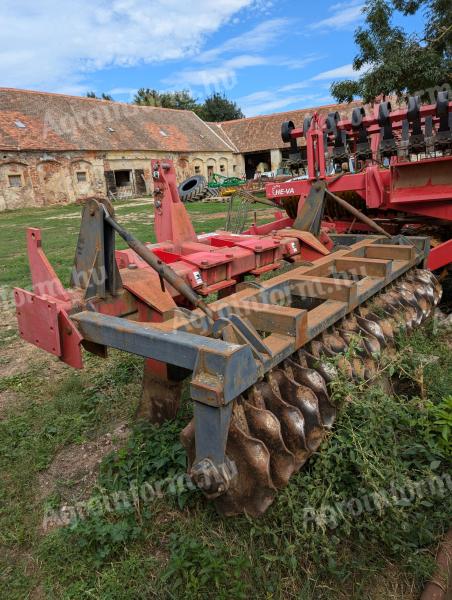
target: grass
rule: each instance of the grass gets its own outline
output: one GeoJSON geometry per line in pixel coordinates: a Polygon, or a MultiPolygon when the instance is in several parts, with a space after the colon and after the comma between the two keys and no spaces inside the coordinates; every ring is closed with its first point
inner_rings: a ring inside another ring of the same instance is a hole
{"type": "MultiPolygon", "coordinates": [[[[0,394],[14,397],[0,415],[0,597],[10,600],[35,599],[178,599],[239,598],[280,599],[414,599],[431,571],[434,548],[451,520],[450,494],[427,490],[410,501],[402,492],[414,482],[430,481],[450,471],[450,442],[452,378],[452,355],[447,332],[436,329],[432,322],[408,337],[400,336],[398,357],[382,365],[391,385],[375,382],[368,388],[341,379],[335,384],[334,399],[342,407],[332,435],[301,472],[294,476],[264,517],[255,521],[244,517],[223,520],[197,491],[173,483],[184,471],[185,455],[177,435],[191,415],[191,405],[186,394],[179,418],[158,428],[134,421],[133,415],[140,391],[141,360],[113,351],[107,361],[86,354],[86,368],[78,373],[37,351],[25,357],[19,369],[5,372],[26,348],[14,336],[12,324],[1,337],[0,394]],[[96,440],[125,421],[133,429],[125,446],[106,456],[100,466],[98,482],[89,499],[93,508],[103,493],[111,497],[146,482],[156,490],[156,482],[166,480],[164,496],[157,494],[151,502],[118,502],[116,511],[104,514],[93,509],[88,517],[69,526],[43,533],[44,516],[69,500],[56,488],[42,491],[39,478],[63,448],[79,448],[88,440],[96,440]],[[396,499],[357,513],[357,500],[363,504],[386,493],[396,499]]],[[[44,247],[64,282],[71,266],[78,227],[77,216],[80,207],[69,206],[4,213],[0,217],[1,286],[30,285],[22,235],[26,224],[43,228],[44,247]]],[[[117,215],[140,238],[151,239],[150,208],[129,203],[118,203],[117,215]]],[[[225,204],[197,204],[189,206],[197,231],[214,229],[224,223],[225,204]]],[[[5,309],[4,323],[11,323],[11,314],[5,309]]]]}

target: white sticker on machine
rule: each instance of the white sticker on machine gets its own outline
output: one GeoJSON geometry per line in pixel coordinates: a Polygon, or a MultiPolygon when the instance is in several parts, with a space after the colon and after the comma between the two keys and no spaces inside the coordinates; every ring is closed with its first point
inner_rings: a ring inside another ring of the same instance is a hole
{"type": "Polygon", "coordinates": [[[197,285],[201,285],[203,284],[203,280],[201,276],[199,271],[193,271],[193,276],[197,285]]]}

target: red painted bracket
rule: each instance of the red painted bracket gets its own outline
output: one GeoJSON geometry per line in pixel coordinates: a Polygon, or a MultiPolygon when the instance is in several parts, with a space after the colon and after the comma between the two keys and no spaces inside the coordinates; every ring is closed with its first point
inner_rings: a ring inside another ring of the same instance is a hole
{"type": "Polygon", "coordinates": [[[16,313],[20,336],[30,343],[58,357],[64,362],[75,368],[83,368],[81,346],[82,336],[65,311],[60,308],[58,302],[38,296],[21,288],[15,288],[14,293],[16,308],[16,313]]]}
{"type": "Polygon", "coordinates": [[[432,271],[443,267],[447,265],[452,263],[452,239],[451,239],[431,249],[427,261],[427,267],[432,271]]]}
{"type": "Polygon", "coordinates": [[[66,302],[70,301],[70,296],[61,283],[54,270],[47,258],[42,248],[41,234],[41,230],[37,228],[27,228],[27,247],[30,269],[34,292],[39,296],[50,296],[58,300],[66,302]]]}
{"type": "Polygon", "coordinates": [[[14,291],[16,306],[16,313],[21,337],[27,341],[46,351],[59,357],[62,353],[59,331],[58,316],[58,307],[56,302],[43,298],[22,289],[15,289],[14,291]]]}

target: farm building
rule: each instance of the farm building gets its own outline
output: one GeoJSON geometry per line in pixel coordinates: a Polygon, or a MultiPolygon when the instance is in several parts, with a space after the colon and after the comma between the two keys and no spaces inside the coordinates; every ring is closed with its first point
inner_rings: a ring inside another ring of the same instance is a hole
{"type": "MultiPolygon", "coordinates": [[[[253,178],[257,165],[263,163],[268,166],[268,170],[275,171],[280,165],[283,158],[289,158],[290,145],[282,143],[281,134],[281,124],[285,121],[293,121],[296,127],[301,127],[305,118],[312,115],[316,111],[321,115],[325,116],[332,112],[338,111],[342,118],[350,118],[352,109],[363,104],[359,102],[352,102],[348,104],[338,104],[272,114],[240,119],[216,124],[226,137],[228,143],[233,145],[240,154],[242,159],[243,170],[247,179],[253,178]]],[[[303,138],[299,140],[302,158],[306,158],[305,142],[303,138]]],[[[370,109],[366,106],[366,110],[370,113],[370,109]]]]}
{"type": "Polygon", "coordinates": [[[151,189],[150,158],[169,157],[175,161],[179,180],[197,172],[207,175],[207,167],[230,174],[237,170],[235,151],[214,128],[210,127],[192,112],[139,106],[80,97],[7,89],[0,89],[0,210],[23,207],[72,202],[94,194],[109,193],[124,197],[149,193],[151,189]]]}
{"type": "MultiPolygon", "coordinates": [[[[201,174],[208,178],[213,173],[253,177],[257,164],[263,162],[273,169],[277,168],[289,149],[281,140],[280,131],[282,121],[291,119],[298,125],[316,109],[308,109],[219,123],[204,123],[194,112],[143,106],[49,93],[0,88],[0,210],[73,202],[97,194],[108,194],[113,197],[130,197],[152,193],[150,158],[168,157],[174,160],[179,182],[192,174],[201,174]]],[[[345,106],[338,105],[321,107],[320,112],[339,110],[343,114],[349,114],[355,103],[345,106]]]]}

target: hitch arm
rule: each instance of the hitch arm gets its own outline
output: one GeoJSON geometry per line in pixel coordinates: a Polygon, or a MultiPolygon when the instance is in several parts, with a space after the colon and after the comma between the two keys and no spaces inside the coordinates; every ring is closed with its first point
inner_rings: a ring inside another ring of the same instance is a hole
{"type": "Polygon", "coordinates": [[[166,281],[173,287],[186,299],[196,307],[201,309],[212,322],[216,319],[215,315],[196,292],[168,265],[161,260],[139,240],[117,222],[109,213],[105,205],[102,205],[104,210],[104,219],[120,236],[127,244],[134,251],[166,281]]]}

